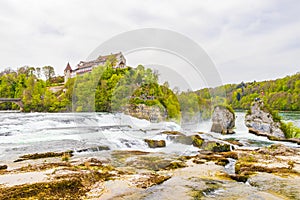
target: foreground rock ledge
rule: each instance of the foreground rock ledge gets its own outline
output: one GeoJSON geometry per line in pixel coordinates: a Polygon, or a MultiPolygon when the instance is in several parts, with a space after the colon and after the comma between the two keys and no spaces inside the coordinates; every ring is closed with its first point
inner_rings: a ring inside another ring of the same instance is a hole
{"type": "MultiPolygon", "coordinates": [[[[300,149],[287,147],[283,145],[272,145],[255,150],[239,149],[228,151],[200,150],[197,156],[178,156],[166,154],[134,151],[113,151],[108,161],[105,157],[93,158],[77,158],[71,157],[68,162],[63,162],[58,158],[44,158],[32,160],[31,165],[8,171],[2,170],[0,177],[25,174],[34,176],[36,172],[46,175],[46,179],[37,180],[37,182],[20,185],[16,184],[12,186],[0,185],[0,199],[41,199],[45,198],[60,199],[174,199],[228,199],[299,199],[300,193],[299,189],[300,185],[300,149]],[[236,170],[232,173],[226,172],[226,166],[233,160],[237,161],[232,165],[236,170]],[[246,182],[250,184],[242,184],[238,182],[246,182]],[[44,161],[38,164],[38,160],[44,161]],[[47,170],[52,171],[46,174],[47,170]]],[[[26,163],[19,162],[14,164],[21,165],[26,163]]],[[[204,141],[209,146],[208,142],[204,141]]]]}

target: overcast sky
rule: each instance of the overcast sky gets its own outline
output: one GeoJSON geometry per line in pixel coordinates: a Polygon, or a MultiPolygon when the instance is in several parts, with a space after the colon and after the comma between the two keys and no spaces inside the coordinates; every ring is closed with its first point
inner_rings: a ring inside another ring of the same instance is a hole
{"type": "Polygon", "coordinates": [[[223,83],[234,83],[244,81],[271,79],[277,78],[292,74],[300,71],[300,1],[296,0],[277,1],[273,0],[204,0],[165,1],[161,0],[154,1],[128,0],[109,0],[105,1],[93,0],[86,1],[82,0],[0,0],[0,70],[10,67],[14,69],[26,65],[37,67],[48,65],[55,67],[57,73],[61,75],[68,61],[73,68],[80,60],[85,60],[93,50],[103,42],[118,34],[140,28],[160,28],[172,30],[185,35],[199,44],[212,59],[221,76],[223,83]]]}

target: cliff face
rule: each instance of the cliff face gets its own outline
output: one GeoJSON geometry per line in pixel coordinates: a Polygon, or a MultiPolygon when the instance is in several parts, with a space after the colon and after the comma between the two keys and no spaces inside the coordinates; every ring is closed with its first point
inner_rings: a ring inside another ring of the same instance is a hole
{"type": "Polygon", "coordinates": [[[280,128],[280,122],[275,122],[272,117],[271,113],[264,109],[264,105],[262,101],[257,101],[255,102],[254,102],[250,109],[250,113],[246,115],[245,120],[245,125],[248,127],[249,131],[260,135],[273,136],[279,138],[285,138],[285,136],[283,132],[280,128]]]}
{"type": "Polygon", "coordinates": [[[140,119],[144,119],[148,120],[152,122],[158,122],[166,120],[167,114],[165,109],[162,109],[158,106],[148,106],[144,104],[137,104],[139,105],[134,105],[126,106],[123,111],[124,113],[140,119]]]}
{"type": "Polygon", "coordinates": [[[230,110],[223,106],[216,106],[213,113],[212,118],[213,123],[211,129],[212,132],[223,133],[221,134],[234,133],[233,130],[233,129],[235,126],[235,115],[230,110]]]}

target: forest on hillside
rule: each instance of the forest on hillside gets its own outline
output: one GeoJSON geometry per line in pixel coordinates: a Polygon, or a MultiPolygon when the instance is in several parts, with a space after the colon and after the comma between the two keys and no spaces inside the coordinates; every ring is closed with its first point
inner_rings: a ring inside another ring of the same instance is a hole
{"type": "MultiPolygon", "coordinates": [[[[0,98],[21,98],[23,102],[25,112],[88,112],[92,111],[101,112],[122,112],[125,106],[143,104],[150,106],[156,105],[167,113],[170,118],[178,120],[181,116],[184,121],[188,121],[200,116],[203,120],[211,117],[212,108],[216,105],[223,105],[230,106],[235,109],[242,109],[247,110],[255,98],[261,98],[272,110],[287,111],[300,111],[300,73],[273,80],[233,84],[228,84],[213,88],[205,88],[197,91],[175,92],[171,91],[167,82],[162,85],[158,84],[158,73],[146,68],[141,65],[135,68],[128,67],[121,69],[113,69],[111,62],[107,62],[104,66],[97,66],[92,72],[69,79],[64,85],[64,80],[62,76],[55,76],[54,68],[50,66],[46,66],[42,68],[22,67],[15,71],[8,69],[0,72],[0,98]],[[56,86],[60,86],[59,90],[54,92],[50,89],[56,86]],[[42,73],[47,80],[41,79],[42,73]]],[[[18,109],[18,105],[11,103],[0,103],[0,110],[18,109]]]]}
{"type": "MultiPolygon", "coordinates": [[[[104,66],[99,66],[95,68],[89,73],[71,78],[65,84],[63,76],[54,77],[55,73],[53,67],[47,66],[42,68],[24,67],[20,68],[16,71],[8,69],[0,73],[0,98],[21,98],[24,105],[24,112],[93,112],[121,112],[125,106],[143,104],[150,106],[156,105],[160,108],[162,112],[166,112],[168,119],[180,120],[180,107],[176,96],[169,88],[168,84],[158,85],[158,75],[150,69],[146,69],[141,64],[135,68],[128,67],[120,69],[118,68],[113,68],[111,62],[107,62],[104,66]],[[59,90],[54,92],[51,88],[59,86],[59,90]],[[41,79],[41,72],[46,78],[46,80],[41,79]]],[[[9,110],[18,109],[18,105],[11,103],[0,103],[0,109],[5,110],[9,110]]]]}
{"type": "Polygon", "coordinates": [[[257,82],[255,81],[246,83],[242,82],[238,84],[228,84],[213,88],[206,88],[196,91],[192,91],[182,92],[177,95],[180,103],[181,109],[185,116],[189,116],[190,118],[200,112],[202,114],[202,118],[209,118],[213,107],[220,104],[230,106],[234,109],[248,110],[255,98],[259,98],[265,102],[272,110],[283,111],[300,111],[300,73],[295,74],[274,80],[272,80],[257,82]]]}
{"type": "Polygon", "coordinates": [[[113,68],[109,62],[104,66],[95,67],[91,73],[87,73],[82,76],[77,76],[77,78],[69,80],[67,84],[68,86],[73,85],[72,101],[73,105],[73,110],[79,112],[89,112],[93,111],[100,112],[121,112],[126,106],[133,105],[144,104],[148,106],[158,106],[162,112],[166,111],[169,119],[180,120],[180,105],[175,95],[167,84],[159,85],[158,82],[158,75],[150,69],[145,69],[145,66],[140,65],[135,68],[128,67],[124,68],[113,68]]]}

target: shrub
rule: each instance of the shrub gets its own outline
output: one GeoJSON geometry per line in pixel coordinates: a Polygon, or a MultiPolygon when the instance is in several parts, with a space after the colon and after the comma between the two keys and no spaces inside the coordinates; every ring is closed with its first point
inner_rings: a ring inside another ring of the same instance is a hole
{"type": "Polygon", "coordinates": [[[63,154],[61,160],[62,158],[62,161],[68,162],[70,158],[70,154],[69,153],[65,153],[63,154]]]}
{"type": "Polygon", "coordinates": [[[286,138],[300,138],[300,128],[295,126],[292,122],[289,122],[287,123],[282,122],[280,123],[281,127],[280,127],[281,129],[284,133],[286,138]]]}

